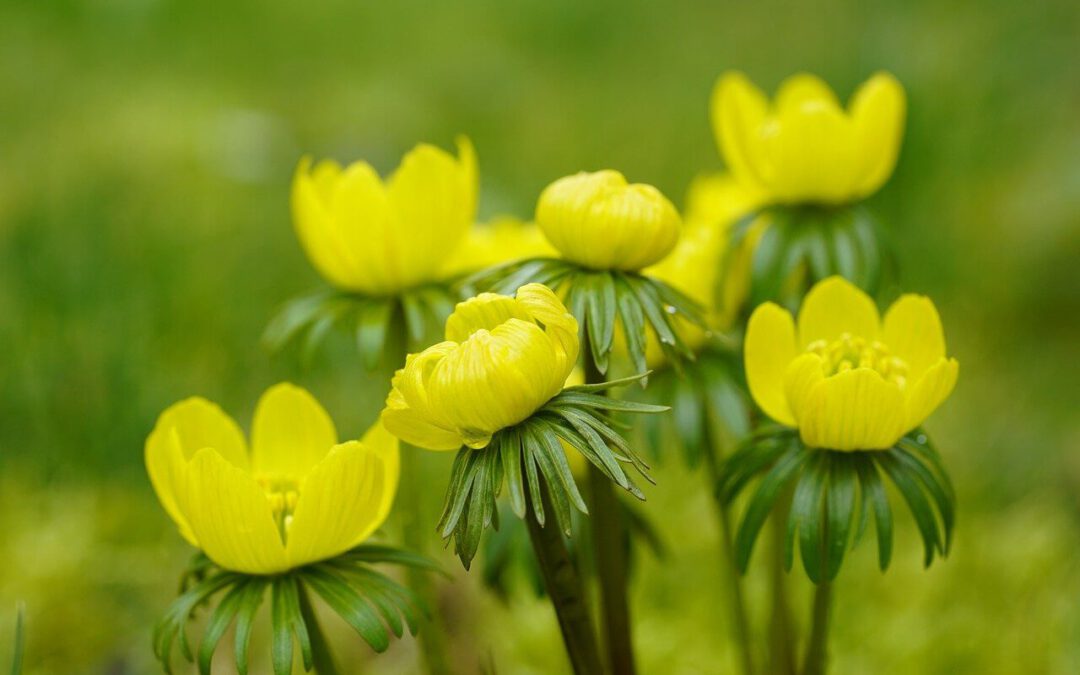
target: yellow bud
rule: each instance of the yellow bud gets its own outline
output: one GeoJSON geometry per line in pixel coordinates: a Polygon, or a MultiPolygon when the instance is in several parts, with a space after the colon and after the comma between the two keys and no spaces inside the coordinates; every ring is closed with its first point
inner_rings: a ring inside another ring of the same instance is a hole
{"type": "Polygon", "coordinates": [[[680,217],[671,202],[653,186],[628,183],[621,173],[610,169],[593,173],[580,173],[562,178],[549,185],[540,196],[536,212],[536,222],[552,245],[568,260],[590,268],[636,271],[659,261],[672,250],[677,240],[680,227],[680,217]]]}
{"type": "Polygon", "coordinates": [[[576,363],[579,347],[577,322],[550,289],[537,283],[520,287],[514,297],[485,293],[460,303],[446,323],[446,340],[407,358],[405,367],[397,372],[381,418],[388,431],[411,444],[435,450],[455,450],[461,447],[484,448],[497,431],[525,420],[560,391],[576,363]]]}
{"type": "Polygon", "coordinates": [[[435,146],[420,144],[404,157],[399,167],[384,181],[367,162],[357,162],[345,168],[326,160],[313,166],[309,157],[300,160],[292,187],[292,212],[297,235],[312,264],[327,281],[341,289],[373,295],[392,294],[442,277],[448,257],[460,246],[475,218],[477,194],[476,154],[467,138],[458,138],[459,155],[457,159],[435,146]]]}

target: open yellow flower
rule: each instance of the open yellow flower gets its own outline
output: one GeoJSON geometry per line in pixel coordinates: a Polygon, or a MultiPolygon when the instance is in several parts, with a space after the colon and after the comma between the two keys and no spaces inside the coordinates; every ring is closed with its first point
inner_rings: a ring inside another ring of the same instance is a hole
{"type": "Polygon", "coordinates": [[[258,403],[253,421],[251,451],[238,425],[216,405],[198,396],[176,403],[163,412],[145,444],[145,461],[151,481],[162,505],[187,540],[223,569],[252,574],[274,574],[332,557],[362,543],[383,523],[391,508],[399,477],[398,441],[377,423],[361,440],[338,443],[337,431],[324,409],[307,391],[284,382],[267,390],[258,403]]]}
{"type": "Polygon", "coordinates": [[[458,137],[458,159],[433,145],[421,144],[405,155],[399,167],[384,182],[368,163],[361,161],[345,167],[326,159],[313,166],[311,157],[304,157],[298,165],[292,188],[293,221],[299,239],[312,264],[327,281],[340,289],[372,295],[386,295],[441,278],[446,258],[456,250],[473,224],[476,211],[478,184],[475,152],[467,138],[458,137]]]}
{"type": "Polygon", "coordinates": [[[556,180],[542,192],[536,210],[536,222],[552,245],[568,260],[592,269],[637,271],[662,259],[675,246],[680,228],[680,217],[671,202],[653,186],[642,184],[629,184],[621,173],[610,169],[593,173],[583,172],[556,180]]]}
{"type": "Polygon", "coordinates": [[[446,267],[446,274],[451,275],[476,271],[502,264],[535,257],[556,257],[557,253],[537,226],[509,216],[493,218],[489,223],[474,226],[469,232],[463,244],[451,258],[446,267]]]}
{"type": "Polygon", "coordinates": [[[476,449],[487,446],[495,432],[525,420],[560,391],[576,363],[579,348],[578,323],[550,289],[540,284],[528,284],[518,289],[515,298],[486,292],[458,304],[446,323],[445,341],[407,358],[405,367],[397,372],[381,418],[388,431],[410,444],[434,450],[457,450],[463,445],[476,449]]]}
{"type": "Polygon", "coordinates": [[[941,321],[933,304],[927,297],[907,293],[890,306],[882,322],[872,299],[845,279],[834,275],[818,283],[808,293],[799,312],[797,325],[788,311],[771,302],[758,306],[750,318],[745,339],[745,365],[751,396],[768,416],[781,424],[798,428],[803,442],[810,447],[838,450],[878,450],[891,448],[904,434],[920,425],[951,393],[958,375],[958,361],[947,357],[941,321]]]}
{"type": "Polygon", "coordinates": [[[883,72],[875,74],[857,90],[845,112],[830,87],[814,75],[796,74],[783,82],[773,102],[740,72],[727,72],[719,78],[712,95],[711,116],[715,134],[726,163],[740,181],[764,191],[773,202],[838,204],[860,199],[876,192],[893,173],[903,133],[906,102],[903,88],[893,76],[883,72]]]}

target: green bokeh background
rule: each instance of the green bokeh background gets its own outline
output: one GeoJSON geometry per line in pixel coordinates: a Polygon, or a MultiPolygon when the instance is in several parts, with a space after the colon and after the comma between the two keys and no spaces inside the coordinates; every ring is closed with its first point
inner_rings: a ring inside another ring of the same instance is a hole
{"type": "MultiPolygon", "coordinates": [[[[824,75],[844,97],[877,68],[893,71],[908,89],[910,117],[897,174],[873,200],[898,245],[905,288],[933,295],[944,318],[950,351],[962,362],[958,390],[929,424],[952,469],[962,508],[952,557],[924,572],[911,523],[902,526],[893,568],[884,577],[875,570],[872,547],[860,546],[841,575],[832,651],[837,673],[1080,673],[1080,428],[1076,414],[1080,326],[1080,5],[1070,1],[735,3],[496,1],[390,3],[172,0],[7,0],[0,9],[0,667],[8,655],[16,600],[28,604],[27,675],[154,673],[148,627],[165,608],[188,552],[159,507],[144,475],[141,444],[161,409],[196,392],[219,402],[246,425],[259,392],[280,379],[298,380],[325,402],[344,435],[359,435],[380,408],[389,373],[365,374],[344,340],[304,368],[294,352],[272,357],[259,347],[260,332],[281,301],[319,286],[291,232],[287,199],[290,176],[300,154],[368,159],[384,171],[420,139],[449,147],[455,133],[468,133],[477,145],[482,171],[481,213],[530,215],[540,188],[556,177],[582,169],[619,168],[633,180],[654,183],[678,201],[696,172],[721,168],[705,112],[711,85],[722,70],[740,67],[768,89],[794,71],[824,75]]],[[[642,557],[632,593],[644,673],[719,673],[734,667],[716,541],[705,482],[672,462],[658,469],[646,511],[670,543],[665,561],[642,557]]],[[[460,575],[444,593],[455,657],[465,673],[493,660],[501,673],[553,673],[565,669],[550,608],[523,591],[503,603],[481,590],[477,578],[460,575]]],[[[416,646],[406,639],[369,665],[367,672],[413,672],[416,646]]],[[[747,581],[760,620],[764,574],[755,569],[747,581]]],[[[337,626],[334,640],[359,659],[366,651],[337,626]]],[[[806,582],[793,582],[801,604],[806,582]]]]}

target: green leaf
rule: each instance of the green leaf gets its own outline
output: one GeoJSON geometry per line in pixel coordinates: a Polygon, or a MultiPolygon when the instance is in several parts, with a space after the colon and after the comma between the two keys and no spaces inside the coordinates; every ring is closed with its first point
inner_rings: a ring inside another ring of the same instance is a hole
{"type": "Polygon", "coordinates": [[[685,320],[702,328],[707,328],[707,322],[703,313],[703,309],[699,303],[672,286],[659,279],[648,277],[644,277],[649,284],[654,288],[661,301],[665,304],[665,308],[669,313],[674,309],[674,314],[681,315],[685,320]]]}
{"type": "Polygon", "coordinates": [[[390,563],[438,573],[447,574],[438,563],[424,556],[405,550],[388,546],[373,544],[363,544],[348,551],[343,557],[351,561],[374,563],[390,563]]]}
{"type": "Polygon", "coordinates": [[[898,447],[887,451],[892,455],[919,481],[936,504],[941,517],[944,533],[944,545],[939,547],[939,551],[943,556],[947,555],[951,547],[952,535],[955,519],[954,502],[948,488],[940,483],[937,477],[922,463],[903,447],[898,447]]]}
{"type": "Polygon", "coordinates": [[[751,304],[755,306],[769,300],[775,300],[779,298],[781,288],[784,281],[783,263],[786,253],[787,244],[785,223],[779,222],[779,217],[774,216],[774,221],[764,229],[753,250],[751,265],[751,304]]]}
{"type": "Polygon", "coordinates": [[[319,291],[287,302],[274,316],[263,333],[262,342],[271,351],[278,351],[314,320],[319,313],[324,302],[336,295],[334,290],[321,290],[319,291]]]}
{"type": "Polygon", "coordinates": [[[692,468],[697,466],[700,460],[705,436],[704,424],[706,419],[697,390],[692,383],[683,379],[674,389],[673,406],[676,427],[679,431],[678,438],[684,450],[688,465],[692,468]]]}
{"type": "Polygon", "coordinates": [[[741,573],[745,573],[757,537],[770,511],[783,490],[797,474],[808,458],[808,454],[796,446],[788,450],[765,476],[749,503],[737,533],[735,542],[737,566],[741,573]]]}
{"type": "Polygon", "coordinates": [[[573,389],[566,389],[551,400],[544,406],[564,405],[610,411],[646,414],[654,414],[666,412],[670,410],[669,406],[656,405],[598,395],[573,389]]]}
{"type": "Polygon", "coordinates": [[[407,293],[401,296],[402,305],[410,348],[415,347],[422,347],[426,341],[427,327],[427,321],[425,309],[419,298],[413,294],[407,293]]]}
{"type": "Polygon", "coordinates": [[[326,604],[357,632],[375,651],[381,653],[389,646],[389,637],[387,629],[379,620],[376,610],[337,574],[329,571],[324,564],[303,569],[302,576],[304,583],[323,599],[326,604]]]}
{"type": "Polygon", "coordinates": [[[615,379],[600,383],[577,385],[567,387],[560,393],[595,393],[629,385],[635,383],[639,383],[646,378],[652,371],[644,371],[637,374],[615,379]]]}
{"type": "Polygon", "coordinates": [[[828,528],[826,542],[827,579],[831,581],[836,578],[842,564],[849,540],[852,521],[856,503],[857,481],[855,470],[848,456],[837,456],[832,458],[826,504],[828,528]]]}
{"type": "Polygon", "coordinates": [[[878,543],[879,567],[883,573],[888,567],[891,559],[893,533],[892,514],[884,486],[877,469],[872,460],[857,463],[856,468],[860,482],[862,498],[873,506],[878,543]]]}
{"type": "Polygon", "coordinates": [[[592,357],[599,373],[607,373],[608,359],[611,349],[615,323],[616,305],[614,284],[610,275],[604,271],[586,276],[580,275],[587,301],[587,329],[592,357]]]}
{"type": "Polygon", "coordinates": [[[521,441],[521,434],[515,429],[505,431],[505,436],[500,441],[498,450],[502,460],[512,510],[520,518],[525,518],[526,504],[521,463],[522,456],[521,441]]]}
{"type": "Polygon", "coordinates": [[[903,496],[911,511],[923,539],[925,553],[923,565],[927,567],[932,563],[935,549],[941,550],[943,545],[939,536],[937,524],[933,511],[925,495],[917,482],[903,465],[892,455],[885,453],[877,453],[876,461],[889,477],[903,496]]]}
{"type": "Polygon", "coordinates": [[[232,587],[219,603],[209,618],[200,646],[198,657],[198,666],[201,675],[209,675],[211,671],[211,666],[213,655],[221,638],[236,616],[241,606],[245,596],[248,582],[242,581],[232,587]]]}
{"type": "Polygon", "coordinates": [[[528,438],[529,430],[525,428],[522,432],[522,439],[523,461],[525,466],[531,502],[537,523],[544,527],[546,516],[544,509],[540,483],[536,465],[531,448],[536,442],[530,443],[528,438]]]}
{"type": "Polygon", "coordinates": [[[790,447],[790,443],[785,439],[772,439],[765,438],[743,444],[721,465],[718,472],[719,478],[716,487],[716,493],[726,505],[730,505],[750,480],[761,471],[773,465],[790,447]]]}
{"type": "Polygon", "coordinates": [[[246,586],[245,593],[237,613],[234,640],[234,652],[238,675],[248,675],[248,654],[252,629],[258,610],[262,603],[267,581],[261,578],[251,580],[246,586]]]}
{"type": "MultiPolygon", "coordinates": [[[[543,424],[533,437],[541,441],[541,447],[534,450],[534,454],[539,457],[547,457],[546,462],[554,472],[552,476],[545,474],[550,486],[555,485],[569,497],[570,503],[582,513],[588,514],[588,509],[579,491],[570,468],[563,448],[557,436],[551,428],[543,424]]],[[[543,462],[540,468],[544,468],[543,462]]]]}
{"type": "Polygon", "coordinates": [[[476,477],[475,465],[479,454],[469,448],[463,447],[456,456],[452,467],[445,500],[443,513],[437,526],[441,537],[446,538],[454,531],[463,513],[476,477]]]}
{"type": "Polygon", "coordinates": [[[271,651],[273,667],[275,675],[291,675],[293,660],[293,642],[289,602],[289,598],[287,594],[285,577],[279,577],[273,581],[272,590],[271,625],[272,629],[272,647],[271,651]]]}
{"type": "MultiPolygon", "coordinates": [[[[828,485],[829,463],[828,451],[816,451],[820,454],[803,475],[795,490],[788,530],[789,536],[792,532],[791,517],[797,517],[800,554],[808,578],[816,584],[822,581],[822,565],[825,552],[822,529],[824,515],[822,505],[828,485]]],[[[786,560],[790,559],[791,554],[786,548],[785,552],[786,560]]]]}
{"type": "MultiPolygon", "coordinates": [[[[616,291],[616,302],[629,355],[635,371],[639,373],[645,373],[647,369],[646,348],[645,320],[640,304],[634,291],[622,273],[615,273],[614,280],[614,287],[616,291]]],[[[642,378],[643,386],[645,378],[642,378]]]]}
{"type": "Polygon", "coordinates": [[[356,335],[357,347],[367,368],[372,369],[377,366],[384,348],[394,303],[387,300],[375,300],[361,305],[358,309],[356,335]]]}

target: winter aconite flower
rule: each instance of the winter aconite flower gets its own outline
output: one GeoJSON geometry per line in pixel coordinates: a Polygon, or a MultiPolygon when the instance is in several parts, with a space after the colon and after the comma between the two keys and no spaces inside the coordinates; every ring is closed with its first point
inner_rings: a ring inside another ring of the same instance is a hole
{"type": "Polygon", "coordinates": [[[420,144],[404,157],[399,167],[384,181],[367,162],[356,162],[344,168],[328,159],[313,165],[309,156],[301,159],[293,181],[292,205],[295,230],[311,262],[325,279],[340,289],[372,295],[387,295],[439,279],[447,257],[457,249],[474,222],[477,198],[477,172],[475,152],[467,138],[458,138],[458,159],[435,146],[420,144]]]}
{"type": "Polygon", "coordinates": [[[715,134],[727,165],[739,180],[766,193],[773,202],[838,204],[857,200],[876,192],[891,175],[896,162],[903,131],[906,107],[904,89],[890,73],[877,73],[858,89],[845,111],[828,85],[811,74],[796,74],[783,82],[773,102],[740,72],[728,72],[719,79],[712,95],[711,114],[715,134]]]}
{"type": "Polygon", "coordinates": [[[833,276],[816,284],[806,296],[796,322],[789,312],[770,302],[757,307],[749,321],[745,341],[745,365],[751,395],[769,417],[784,425],[798,428],[803,441],[808,447],[838,450],[878,450],[891,448],[905,433],[920,425],[950,394],[957,380],[958,362],[946,356],[945,341],[938,313],[929,298],[910,294],[902,296],[889,309],[881,322],[873,300],[845,279],[833,276]]]}
{"type": "Polygon", "coordinates": [[[593,173],[584,172],[562,178],[549,185],[540,196],[536,212],[536,222],[551,243],[567,260],[592,269],[636,271],[659,261],[671,251],[677,241],[680,228],[679,214],[669,200],[654,187],[643,184],[629,184],[621,173],[610,169],[593,173]]]}
{"type": "Polygon", "coordinates": [[[333,423],[321,405],[305,390],[283,382],[266,391],[257,405],[252,429],[250,450],[238,425],[216,405],[197,396],[180,402],[163,411],[145,445],[146,466],[160,501],[184,537],[223,569],[257,575],[278,573],[335,556],[360,544],[383,523],[391,507],[399,477],[398,441],[377,424],[359,441],[340,443],[333,423]]]}
{"type": "Polygon", "coordinates": [[[458,304],[446,323],[445,341],[407,358],[405,367],[397,372],[381,418],[391,433],[409,443],[432,450],[455,450],[464,445],[476,449],[485,447],[497,431],[525,420],[560,391],[576,363],[579,348],[578,324],[551,290],[541,284],[528,284],[518,289],[515,297],[484,293],[458,304]]]}

